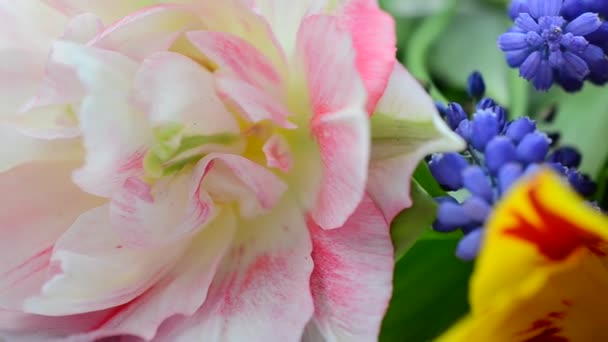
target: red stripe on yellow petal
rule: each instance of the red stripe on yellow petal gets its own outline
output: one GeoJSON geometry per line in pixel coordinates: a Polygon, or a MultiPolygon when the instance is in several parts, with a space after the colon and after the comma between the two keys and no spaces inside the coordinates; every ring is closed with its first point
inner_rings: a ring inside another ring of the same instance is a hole
{"type": "Polygon", "coordinates": [[[603,239],[596,234],[586,231],[585,227],[580,227],[574,220],[567,219],[544,206],[539,197],[537,188],[532,188],[527,193],[529,201],[535,212],[540,218],[539,222],[535,223],[528,219],[517,213],[513,213],[517,221],[512,227],[505,230],[504,234],[508,236],[516,237],[534,244],[540,253],[552,260],[557,261],[564,259],[578,248],[586,247],[593,251],[599,255],[606,255],[600,248],[603,239]]]}
{"type": "Polygon", "coordinates": [[[472,279],[470,299],[473,313],[442,337],[438,341],[548,341],[553,342],[576,341],[608,341],[608,332],[605,328],[605,318],[608,314],[608,259],[604,256],[608,239],[608,219],[600,212],[592,208],[552,172],[544,170],[529,179],[521,181],[501,202],[488,222],[486,236],[472,279]]]}

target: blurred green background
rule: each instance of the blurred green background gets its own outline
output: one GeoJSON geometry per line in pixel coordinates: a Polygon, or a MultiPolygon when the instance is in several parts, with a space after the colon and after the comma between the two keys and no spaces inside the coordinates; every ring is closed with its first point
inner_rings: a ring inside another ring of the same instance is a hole
{"type": "MultiPolygon", "coordinates": [[[[595,198],[600,204],[608,205],[608,89],[587,85],[579,93],[569,94],[556,87],[546,93],[534,91],[525,80],[519,78],[517,71],[509,68],[496,44],[497,37],[512,25],[507,15],[508,0],[380,0],[381,6],[395,17],[398,40],[398,58],[414,76],[426,85],[436,100],[467,103],[465,88],[467,75],[476,70],[483,73],[486,84],[487,94],[509,110],[511,118],[527,115],[538,119],[539,127],[548,132],[561,133],[560,145],[576,146],[583,154],[582,170],[598,182],[600,188],[595,198]],[[540,118],[552,107],[557,108],[557,116],[552,123],[544,123],[540,118]]],[[[414,206],[400,215],[393,224],[392,231],[397,261],[395,272],[393,298],[383,324],[380,340],[384,342],[403,341],[430,341],[468,312],[467,296],[468,280],[474,265],[460,261],[453,256],[459,234],[436,234],[429,229],[437,209],[431,197],[443,194],[423,163],[415,173],[413,188],[414,206]]]]}

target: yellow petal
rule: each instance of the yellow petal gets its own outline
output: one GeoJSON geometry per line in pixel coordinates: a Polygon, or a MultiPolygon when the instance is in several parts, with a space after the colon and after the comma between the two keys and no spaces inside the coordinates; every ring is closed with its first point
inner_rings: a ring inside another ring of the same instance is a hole
{"type": "Polygon", "coordinates": [[[488,222],[485,240],[471,282],[471,315],[443,336],[439,341],[608,341],[608,329],[604,328],[608,315],[608,247],[608,218],[587,204],[549,170],[543,170],[531,178],[521,182],[503,199],[488,222]]]}

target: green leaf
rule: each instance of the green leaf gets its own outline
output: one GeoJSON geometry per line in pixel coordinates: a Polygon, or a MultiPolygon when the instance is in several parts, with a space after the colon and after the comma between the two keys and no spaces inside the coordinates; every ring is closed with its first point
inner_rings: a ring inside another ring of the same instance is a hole
{"type": "Polygon", "coordinates": [[[437,206],[435,202],[415,180],[412,180],[411,196],[414,203],[412,207],[404,211],[396,217],[392,224],[391,231],[391,235],[395,249],[395,256],[398,261],[416,241],[431,225],[435,218],[437,206]]]}
{"type": "Polygon", "coordinates": [[[463,89],[466,84],[467,77],[472,71],[479,70],[484,76],[488,95],[504,105],[510,105],[510,99],[508,79],[510,71],[505,61],[503,53],[498,49],[496,41],[499,35],[505,32],[510,24],[505,11],[492,8],[487,8],[478,5],[467,12],[456,15],[453,19],[448,29],[444,31],[433,45],[433,49],[428,56],[432,73],[437,76],[451,86],[463,89]]]}
{"type": "Polygon", "coordinates": [[[606,132],[608,132],[608,98],[606,94],[606,88],[593,86],[588,83],[581,92],[574,94],[565,94],[561,92],[556,92],[558,103],[557,117],[552,125],[547,125],[542,128],[548,131],[557,131],[561,133],[560,145],[573,145],[581,151],[583,156],[581,170],[589,174],[594,178],[600,175],[608,157],[608,146],[606,142],[606,132]]]}
{"type": "Polygon", "coordinates": [[[461,262],[454,255],[457,239],[421,239],[409,251],[396,265],[394,280],[394,291],[387,314],[384,319],[380,338],[380,342],[412,342],[432,340],[451,326],[469,310],[467,298],[468,288],[468,280],[472,271],[473,264],[461,262]]]}

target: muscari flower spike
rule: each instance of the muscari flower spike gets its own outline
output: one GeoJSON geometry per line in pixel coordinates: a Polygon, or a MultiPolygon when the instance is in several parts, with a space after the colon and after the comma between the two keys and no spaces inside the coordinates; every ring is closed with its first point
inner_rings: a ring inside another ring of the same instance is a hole
{"type": "Polygon", "coordinates": [[[549,166],[563,176],[580,195],[588,197],[595,193],[596,185],[588,176],[583,174],[577,169],[581,161],[581,155],[575,148],[567,146],[552,148],[552,141],[547,135],[537,129],[536,122],[528,117],[521,117],[507,122],[505,109],[489,98],[485,98],[477,103],[474,113],[470,119],[462,106],[453,102],[444,107],[440,105],[440,111],[449,127],[467,141],[469,147],[462,153],[445,153],[432,155],[429,162],[431,173],[445,191],[454,192],[465,189],[465,198],[459,202],[451,195],[435,198],[439,204],[437,217],[433,227],[438,232],[452,232],[460,229],[465,235],[459,243],[456,254],[462,260],[473,260],[477,255],[483,235],[485,222],[493,207],[519,178],[536,170],[542,165],[549,166]]]}
{"type": "Polygon", "coordinates": [[[498,38],[498,47],[505,52],[507,63],[514,68],[518,68],[522,77],[531,81],[537,90],[547,91],[555,82],[570,92],[579,91],[587,80],[600,86],[608,82],[608,23],[604,19],[608,14],[608,1],[604,0],[512,0],[508,15],[514,20],[515,26],[498,38]]]}

